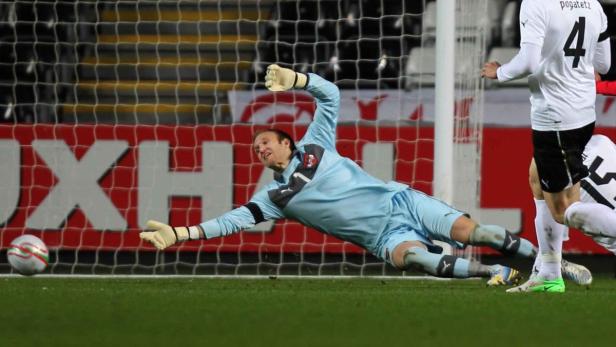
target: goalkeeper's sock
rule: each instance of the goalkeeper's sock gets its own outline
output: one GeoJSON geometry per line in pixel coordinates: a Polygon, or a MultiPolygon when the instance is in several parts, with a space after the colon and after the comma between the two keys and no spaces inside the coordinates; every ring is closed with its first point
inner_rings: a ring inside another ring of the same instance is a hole
{"type": "Polygon", "coordinates": [[[563,237],[568,228],[564,225],[557,223],[552,216],[550,211],[545,201],[535,199],[536,212],[535,223],[536,233],[538,242],[541,265],[538,274],[541,278],[548,280],[556,279],[561,277],[561,258],[563,237]]]}
{"type": "Polygon", "coordinates": [[[415,268],[421,271],[438,277],[457,278],[465,278],[478,276],[483,277],[490,276],[490,267],[476,262],[471,262],[466,259],[448,255],[443,255],[429,252],[425,249],[420,247],[411,247],[405,252],[404,259],[405,269],[411,268],[415,268]]]}
{"type": "Polygon", "coordinates": [[[478,225],[471,233],[469,242],[471,245],[482,246],[488,246],[497,250],[506,255],[516,255],[526,257],[532,257],[536,255],[536,249],[529,241],[512,234],[502,227],[495,225],[478,225]]]}
{"type": "Polygon", "coordinates": [[[616,213],[607,206],[597,203],[575,202],[568,207],[565,212],[565,224],[569,226],[582,230],[583,232],[592,236],[596,236],[616,238],[616,213]]]}

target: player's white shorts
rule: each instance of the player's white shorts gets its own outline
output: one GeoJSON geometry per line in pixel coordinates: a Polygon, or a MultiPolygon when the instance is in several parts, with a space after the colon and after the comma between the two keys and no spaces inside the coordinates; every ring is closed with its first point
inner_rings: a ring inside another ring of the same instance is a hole
{"type": "Polygon", "coordinates": [[[466,214],[441,201],[416,190],[409,189],[398,193],[392,197],[392,210],[390,219],[383,232],[377,241],[377,247],[376,256],[392,264],[391,255],[396,247],[401,243],[407,241],[419,241],[425,244],[430,252],[442,253],[442,248],[432,243],[431,239],[445,242],[457,248],[465,248],[464,244],[452,240],[450,234],[453,224],[457,219],[466,214]]]}

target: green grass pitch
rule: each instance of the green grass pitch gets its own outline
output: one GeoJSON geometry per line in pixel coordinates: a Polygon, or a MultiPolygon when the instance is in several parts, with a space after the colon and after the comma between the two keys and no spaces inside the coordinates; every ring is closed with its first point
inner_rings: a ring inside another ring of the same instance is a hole
{"type": "Polygon", "coordinates": [[[0,340],[3,346],[319,346],[589,346],[612,345],[616,320],[616,279],[606,277],[598,278],[590,289],[569,284],[565,294],[506,294],[503,288],[486,288],[483,281],[474,280],[435,281],[417,280],[339,279],[335,280],[269,279],[262,280],[191,278],[163,279],[115,279],[19,278],[0,278],[0,340]]]}

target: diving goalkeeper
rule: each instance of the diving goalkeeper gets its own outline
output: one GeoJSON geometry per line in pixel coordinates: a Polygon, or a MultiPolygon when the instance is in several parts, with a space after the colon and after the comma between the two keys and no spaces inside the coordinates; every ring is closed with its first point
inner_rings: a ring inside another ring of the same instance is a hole
{"type": "Polygon", "coordinates": [[[315,116],[304,137],[297,143],[285,132],[275,129],[256,132],[253,138],[253,149],[262,164],[275,172],[273,181],[255,194],[248,203],[218,217],[194,226],[172,227],[161,222],[147,221],[147,230],[140,233],[140,237],[161,250],[181,241],[214,238],[233,234],[267,220],[289,218],[322,232],[357,245],[401,270],[414,268],[435,276],[460,278],[475,277],[489,277],[488,285],[512,285],[520,279],[519,271],[500,265],[487,265],[454,256],[441,254],[442,249],[431,241],[440,240],[459,248],[469,245],[488,246],[507,255],[534,257],[536,253],[535,247],[528,241],[512,234],[500,226],[478,224],[462,212],[434,198],[398,182],[385,183],[369,175],[353,161],[338,154],[335,146],[336,126],[340,101],[338,87],[317,75],[300,73],[271,64],[267,69],[265,87],[275,92],[296,88],[305,89],[315,97],[317,106],[315,116]]]}

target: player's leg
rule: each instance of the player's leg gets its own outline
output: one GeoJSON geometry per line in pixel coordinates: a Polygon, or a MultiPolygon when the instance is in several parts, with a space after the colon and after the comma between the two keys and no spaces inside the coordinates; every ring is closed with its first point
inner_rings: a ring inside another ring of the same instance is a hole
{"type": "MultiPolygon", "coordinates": [[[[554,220],[562,223],[562,215],[571,199],[575,197],[575,190],[570,189],[575,184],[574,177],[579,181],[584,175],[584,167],[581,159],[581,155],[585,142],[579,138],[577,142],[573,136],[566,136],[572,132],[546,131],[533,131],[533,159],[530,164],[529,179],[532,189],[538,181],[540,185],[545,204],[554,220]]],[[[565,292],[565,287],[561,271],[562,248],[563,234],[560,228],[554,229],[541,225],[536,225],[536,230],[541,259],[541,266],[535,278],[529,281],[522,292],[565,292]]],[[[538,211],[545,212],[540,202],[538,211]]],[[[545,216],[537,214],[540,221],[545,216]]]]}
{"type": "Polygon", "coordinates": [[[544,192],[546,202],[555,220],[568,226],[576,228],[581,230],[592,237],[605,237],[616,238],[616,212],[607,206],[594,202],[584,202],[580,201],[580,182],[577,183],[561,192],[556,193],[544,192]]]}
{"type": "Polygon", "coordinates": [[[552,198],[557,197],[560,199],[555,206],[562,206],[571,196],[564,191],[558,194],[543,193],[534,158],[531,162],[529,170],[529,183],[535,199],[536,212],[535,223],[535,229],[538,242],[539,254],[541,258],[541,265],[538,277],[548,280],[554,280],[562,277],[561,270],[561,259],[563,238],[567,228],[565,225],[556,222],[553,217],[555,210],[549,206],[553,202],[552,198]],[[541,198],[547,199],[547,201],[540,199],[541,198]]]}
{"type": "Polygon", "coordinates": [[[525,257],[534,257],[536,253],[536,249],[531,242],[511,233],[501,226],[495,225],[482,225],[465,216],[460,216],[453,224],[451,228],[450,235],[451,239],[466,245],[483,246],[487,246],[499,251],[506,255],[515,255],[525,257]]]}
{"type": "MultiPolygon", "coordinates": [[[[534,199],[536,209],[535,224],[535,229],[537,234],[539,253],[536,258],[528,281],[519,287],[528,287],[529,282],[534,282],[541,268],[543,250],[549,249],[549,245],[552,240],[547,238],[553,235],[558,235],[558,239],[564,241],[568,240],[568,228],[564,225],[557,223],[552,216],[551,212],[544,199],[543,192],[538,178],[536,166],[532,159],[529,171],[529,183],[534,199]]],[[[560,265],[562,277],[571,280],[579,285],[589,285],[592,281],[592,273],[585,267],[562,259],[560,265]]]]}
{"type": "MultiPolygon", "coordinates": [[[[610,184],[598,185],[594,187],[590,184],[586,184],[582,183],[581,186],[580,201],[585,202],[594,203],[594,202],[603,204],[609,207],[616,212],[616,206],[610,202],[615,195],[616,197],[616,185],[610,184]]],[[[616,255],[616,238],[593,235],[588,235],[598,244],[606,249],[610,252],[616,255]]],[[[612,151],[616,151],[616,145],[610,143],[610,148],[612,151]]],[[[608,172],[614,172],[613,166],[607,168],[608,172]]],[[[599,157],[595,153],[594,158],[599,157]]],[[[584,181],[588,181],[591,179],[584,179],[584,181]]],[[[614,163],[610,164],[614,166],[614,163]]]]}
{"type": "MultiPolygon", "coordinates": [[[[500,275],[500,281],[488,284],[510,284],[519,280],[519,272],[500,266],[490,267],[461,258],[448,255],[442,255],[430,241],[434,239],[446,242],[457,248],[463,248],[466,244],[451,239],[451,232],[454,226],[460,219],[471,221],[463,213],[440,201],[420,192],[409,189],[396,195],[393,199],[394,203],[394,212],[380,243],[385,246],[378,252],[383,259],[388,259],[393,265],[401,269],[414,267],[433,275],[441,277],[453,277],[462,278],[479,276],[483,277],[500,275]]],[[[473,228],[469,225],[469,230],[473,228]]]]}
{"type": "Polygon", "coordinates": [[[592,202],[580,202],[580,192],[579,181],[588,175],[588,170],[583,161],[583,151],[591,137],[594,129],[594,124],[590,124],[581,128],[564,131],[533,131],[534,158],[537,166],[538,177],[547,203],[555,220],[562,224],[579,229],[590,235],[616,238],[616,213],[607,206],[592,202]]]}
{"type": "Polygon", "coordinates": [[[598,203],[590,203],[578,201],[568,206],[568,207],[564,213],[564,221],[566,225],[582,230],[585,233],[592,236],[603,237],[616,238],[616,214],[613,210],[606,206],[598,203]]]}
{"type": "Polygon", "coordinates": [[[419,227],[425,231],[431,239],[443,241],[451,244],[456,247],[461,248],[467,245],[487,246],[499,251],[506,255],[516,255],[524,257],[533,257],[536,253],[535,247],[530,242],[511,233],[501,226],[493,225],[480,225],[459,211],[439,200],[421,193],[410,191],[410,197],[414,206],[415,215],[419,216],[420,223],[419,227]]]}
{"type": "Polygon", "coordinates": [[[492,286],[516,284],[520,279],[520,275],[518,271],[514,269],[500,265],[486,265],[476,261],[471,261],[464,258],[436,253],[429,250],[427,244],[419,241],[404,241],[395,246],[391,256],[391,261],[393,265],[402,270],[407,270],[412,268],[438,277],[453,278],[489,277],[488,285],[492,286]]]}
{"type": "Polygon", "coordinates": [[[429,250],[425,243],[415,240],[413,241],[404,241],[396,246],[393,251],[391,256],[393,265],[402,270],[407,270],[412,268],[438,277],[457,278],[466,278],[474,276],[478,276],[482,277],[489,276],[489,267],[485,266],[479,266],[473,269],[468,260],[448,255],[443,255],[429,250]]]}
{"type": "MultiPolygon", "coordinates": [[[[539,249],[539,253],[536,257],[529,278],[525,283],[507,290],[508,293],[523,292],[529,292],[533,287],[543,284],[538,276],[542,266],[542,258],[543,250],[549,249],[549,240],[546,239],[546,235],[554,235],[558,232],[563,241],[568,239],[568,228],[565,226],[556,222],[553,217],[545,201],[536,170],[536,166],[533,159],[531,163],[529,173],[529,180],[531,191],[533,195],[536,208],[535,227],[537,234],[539,249]],[[539,231],[546,231],[551,229],[550,233],[539,231]]],[[[592,273],[585,267],[562,259],[560,264],[563,277],[573,281],[579,285],[589,285],[592,281],[592,273]]]]}
{"type": "MultiPolygon", "coordinates": [[[[581,128],[563,131],[539,131],[533,130],[533,156],[534,162],[531,162],[530,176],[531,186],[535,180],[539,182],[545,202],[554,220],[559,223],[564,224],[566,210],[575,202],[579,200],[579,181],[588,175],[588,169],[584,166],[582,155],[585,146],[591,138],[594,127],[594,122],[581,128]]],[[[556,233],[551,227],[545,228],[541,227],[536,229],[538,240],[540,244],[542,265],[537,277],[537,284],[530,287],[528,291],[559,292],[564,292],[565,288],[561,272],[562,244],[564,232],[559,229],[556,233]]]]}

